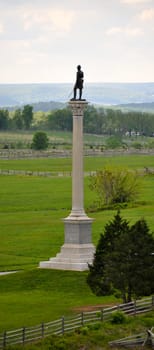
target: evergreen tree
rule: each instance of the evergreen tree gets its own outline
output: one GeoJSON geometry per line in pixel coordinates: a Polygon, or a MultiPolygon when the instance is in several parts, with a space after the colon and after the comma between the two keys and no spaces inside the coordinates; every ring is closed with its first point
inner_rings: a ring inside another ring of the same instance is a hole
{"type": "Polygon", "coordinates": [[[89,266],[89,272],[87,281],[93,292],[98,295],[104,295],[113,293],[115,289],[120,291],[124,302],[128,302],[132,300],[132,297],[139,297],[145,295],[149,295],[154,292],[154,238],[149,229],[145,220],[141,219],[129,228],[129,226],[127,221],[121,218],[119,211],[115,216],[112,222],[111,222],[105,226],[105,232],[101,236],[96,249],[93,264],[89,266]]]}

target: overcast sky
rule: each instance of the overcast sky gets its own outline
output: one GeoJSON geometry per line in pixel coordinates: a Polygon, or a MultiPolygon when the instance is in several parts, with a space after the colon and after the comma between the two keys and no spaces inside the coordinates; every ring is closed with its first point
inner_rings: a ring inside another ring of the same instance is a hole
{"type": "Polygon", "coordinates": [[[75,78],[76,66],[80,63],[85,74],[85,81],[90,82],[154,82],[154,0],[36,0],[0,0],[0,83],[9,83],[72,82],[75,78]]]}

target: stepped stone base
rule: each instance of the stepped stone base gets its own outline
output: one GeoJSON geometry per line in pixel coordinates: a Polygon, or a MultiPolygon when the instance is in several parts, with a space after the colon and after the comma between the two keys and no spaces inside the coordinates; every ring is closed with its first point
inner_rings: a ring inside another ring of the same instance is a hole
{"type": "Polygon", "coordinates": [[[53,269],[68,270],[81,271],[88,270],[88,263],[92,264],[94,256],[95,251],[95,247],[91,242],[91,226],[93,219],[88,218],[83,212],[83,216],[77,216],[71,215],[64,219],[65,231],[65,242],[61,249],[60,253],[57,254],[55,258],[50,258],[49,261],[44,261],[40,262],[39,266],[40,268],[53,269]]]}
{"type": "Polygon", "coordinates": [[[95,251],[93,244],[69,244],[65,243],[61,248],[61,252],[56,255],[56,257],[52,258],[48,261],[42,261],[39,266],[40,268],[53,269],[68,270],[81,271],[88,270],[88,263],[92,263],[95,251]]]}

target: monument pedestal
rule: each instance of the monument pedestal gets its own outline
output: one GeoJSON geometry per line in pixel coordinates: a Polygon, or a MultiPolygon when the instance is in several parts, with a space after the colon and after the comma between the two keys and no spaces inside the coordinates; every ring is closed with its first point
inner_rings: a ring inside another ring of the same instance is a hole
{"type": "Polygon", "coordinates": [[[83,271],[88,269],[88,263],[92,263],[95,250],[94,246],[91,242],[91,224],[93,220],[85,216],[86,217],[69,217],[64,219],[65,231],[65,242],[61,249],[60,253],[57,254],[55,258],[51,258],[49,261],[41,262],[40,265],[41,268],[57,269],[66,270],[83,271]]]}
{"type": "Polygon", "coordinates": [[[94,255],[95,250],[94,246],[91,242],[91,225],[93,220],[86,215],[83,206],[83,138],[83,113],[84,109],[87,105],[87,102],[84,100],[76,100],[68,102],[73,112],[73,135],[72,170],[72,210],[69,216],[63,220],[65,227],[65,242],[61,249],[60,253],[57,254],[56,257],[52,258],[48,261],[40,262],[40,267],[43,268],[69,270],[83,271],[88,269],[88,263],[92,263],[94,255]]]}

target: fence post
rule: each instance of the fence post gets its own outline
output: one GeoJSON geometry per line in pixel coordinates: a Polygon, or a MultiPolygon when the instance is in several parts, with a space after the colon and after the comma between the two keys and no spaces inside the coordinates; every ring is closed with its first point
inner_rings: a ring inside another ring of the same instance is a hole
{"type": "Polygon", "coordinates": [[[154,294],[152,297],[152,309],[154,309],[154,294]]]}
{"type": "Polygon", "coordinates": [[[101,320],[103,323],[104,319],[104,310],[102,308],[101,313],[101,320]]]}
{"type": "Polygon", "coordinates": [[[6,346],[7,337],[7,333],[8,332],[4,331],[3,338],[3,348],[7,347],[6,346]]]}
{"type": "Polygon", "coordinates": [[[62,318],[62,333],[63,335],[65,330],[64,329],[65,324],[64,326],[64,315],[62,318]]]}
{"type": "Polygon", "coordinates": [[[44,329],[45,331],[44,323],[42,323],[41,326],[41,333],[43,339],[44,337],[44,329]]]}
{"type": "Polygon", "coordinates": [[[22,332],[22,342],[24,346],[25,340],[25,327],[23,327],[22,332]]]}
{"type": "Polygon", "coordinates": [[[82,311],[81,316],[81,324],[83,327],[84,323],[84,313],[82,311]]]}
{"type": "Polygon", "coordinates": [[[137,307],[136,302],[136,298],[134,301],[134,314],[136,317],[136,305],[137,307]]]}

